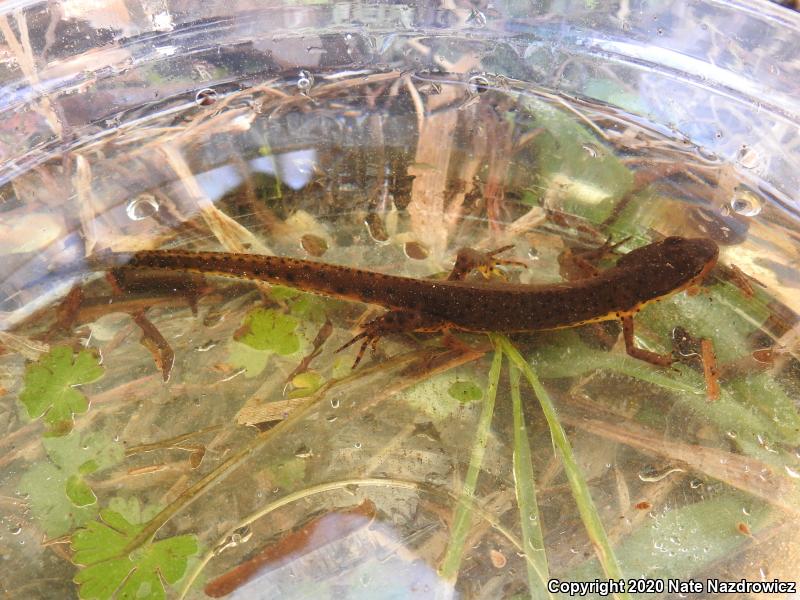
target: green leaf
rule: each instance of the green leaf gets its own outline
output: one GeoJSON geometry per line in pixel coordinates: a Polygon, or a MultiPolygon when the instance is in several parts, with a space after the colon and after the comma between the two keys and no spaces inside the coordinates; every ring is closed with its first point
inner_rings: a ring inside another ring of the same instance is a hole
{"type": "Polygon", "coordinates": [[[272,285],[270,288],[270,295],[274,300],[278,302],[288,300],[293,298],[297,296],[299,292],[295,289],[287,286],[277,285],[272,285]]]}
{"type": "Polygon", "coordinates": [[[347,377],[352,373],[353,369],[352,370],[353,358],[343,353],[335,355],[331,369],[331,379],[339,379],[347,377]]]}
{"type": "Polygon", "coordinates": [[[320,374],[312,371],[307,371],[295,376],[292,380],[292,384],[295,389],[290,392],[288,398],[297,398],[306,397],[317,391],[321,386],[324,380],[320,374]]]}
{"type": "MultiPolygon", "coordinates": [[[[79,597],[87,599],[102,599],[111,598],[121,583],[130,572],[130,561],[125,558],[117,558],[83,569],[73,578],[73,582],[80,586],[79,597]]],[[[149,596],[142,596],[149,599],[149,596]]]]}
{"type": "Polygon", "coordinates": [[[466,370],[454,370],[422,380],[405,390],[401,396],[415,409],[428,416],[435,422],[439,422],[456,417],[460,414],[469,414],[473,406],[463,401],[461,397],[455,396],[449,391],[455,386],[459,391],[459,384],[464,382],[469,375],[466,370]]]}
{"type": "Polygon", "coordinates": [[[273,475],[277,484],[283,488],[288,489],[292,489],[306,477],[306,460],[300,458],[292,457],[282,462],[278,463],[273,469],[273,475]]]}
{"type": "Polygon", "coordinates": [[[28,495],[30,508],[34,518],[39,525],[50,538],[59,537],[91,520],[96,516],[98,510],[97,503],[85,506],[76,506],[68,496],[66,492],[67,482],[70,476],[50,462],[43,462],[34,466],[21,477],[18,487],[19,491],[28,495]]]}
{"type": "Polygon", "coordinates": [[[701,418],[720,432],[737,431],[737,443],[743,452],[767,463],[784,467],[781,457],[753,443],[759,435],[770,440],[782,440],[797,433],[791,429],[799,419],[788,417],[786,407],[792,404],[779,385],[769,384],[769,377],[757,375],[746,385],[740,383],[723,385],[720,399],[713,402],[707,402],[702,374],[693,371],[687,367],[677,366],[667,371],[617,352],[600,351],[590,348],[582,342],[575,331],[563,330],[546,335],[548,339],[531,355],[543,379],[577,377],[596,370],[607,370],[660,387],[672,394],[676,403],[692,410],[696,418],[701,418]],[[779,422],[786,417],[786,422],[779,422]]]}
{"type": "Polygon", "coordinates": [[[229,353],[227,358],[227,362],[236,369],[244,368],[245,372],[244,376],[249,379],[258,376],[263,371],[269,361],[271,352],[255,349],[242,343],[235,341],[230,341],[228,348],[229,353]]]}
{"type": "MultiPolygon", "coordinates": [[[[736,554],[739,548],[752,544],[752,540],[737,530],[737,522],[745,522],[754,533],[774,522],[774,514],[770,507],[756,502],[744,495],[732,491],[720,496],[675,508],[668,503],[653,509],[654,518],[647,519],[634,531],[619,543],[615,551],[624,567],[626,576],[633,578],[643,577],[674,578],[685,579],[703,574],[710,565],[736,554]]],[[[566,573],[563,580],[586,581],[602,575],[594,559],[566,573]]]]}
{"type": "Polygon", "coordinates": [[[95,459],[91,459],[80,465],[78,470],[81,475],[87,475],[97,471],[100,467],[99,463],[95,459]]]}
{"type": "Polygon", "coordinates": [[[108,508],[122,515],[128,522],[135,524],[142,524],[147,522],[160,512],[163,507],[156,504],[150,504],[142,508],[140,501],[135,497],[127,498],[118,496],[111,499],[108,504],[108,508]]]}
{"type": "MultiPolygon", "coordinates": [[[[534,392],[547,422],[552,442],[561,462],[581,519],[598,557],[605,576],[610,579],[622,579],[622,571],[589,488],[587,481],[577,463],[574,452],[549,394],[542,384],[538,375],[506,337],[498,334],[492,334],[493,341],[524,375],[534,392]]],[[[622,600],[631,598],[626,592],[615,595],[622,600]]]]}
{"type": "Polygon", "coordinates": [[[448,388],[448,392],[451,397],[463,403],[470,403],[478,401],[483,397],[483,390],[477,385],[470,381],[456,381],[448,388]]]}
{"type": "Polygon", "coordinates": [[[710,339],[713,343],[718,362],[722,364],[749,354],[750,350],[746,340],[770,314],[763,308],[759,314],[751,310],[749,314],[741,310],[735,310],[726,303],[724,286],[716,285],[697,295],[678,294],[664,301],[648,305],[637,315],[636,322],[640,323],[653,332],[655,341],[665,350],[670,350],[672,330],[678,325],[687,330],[693,337],[710,339]]]}
{"type": "Polygon", "coordinates": [[[119,443],[114,441],[106,434],[99,432],[95,432],[82,435],[75,433],[59,438],[44,438],[42,442],[46,452],[52,462],[70,474],[77,473],[86,474],[107,468],[119,463],[124,455],[124,447],[119,443]]]}
{"type": "Polygon", "coordinates": [[[245,319],[243,326],[244,334],[237,340],[257,350],[267,350],[282,355],[289,355],[298,351],[300,347],[300,341],[294,330],[298,327],[298,320],[290,315],[286,315],[274,309],[266,309],[260,308],[251,312],[245,319]]]}
{"type": "Polygon", "coordinates": [[[42,442],[50,461],[35,465],[21,477],[18,489],[29,495],[32,513],[49,537],[58,537],[94,518],[98,511],[95,495],[83,476],[116,464],[122,460],[124,452],[122,446],[101,433],[94,433],[82,436],[74,432],[66,436],[58,438],[43,438],[42,442]]]}
{"type": "Polygon", "coordinates": [[[560,210],[583,217],[592,222],[600,222],[611,214],[617,201],[623,197],[633,184],[633,175],[608,147],[604,146],[586,124],[576,119],[574,115],[532,97],[527,97],[520,102],[536,118],[535,125],[545,130],[530,143],[530,150],[538,163],[537,173],[539,178],[532,187],[540,186],[549,189],[560,210]]]}
{"type": "Polygon", "coordinates": [[[302,320],[322,321],[325,317],[325,302],[317,296],[290,287],[278,285],[273,285],[270,289],[270,295],[276,302],[285,302],[288,306],[292,314],[302,320]]]}
{"type": "Polygon", "coordinates": [[[547,583],[549,579],[549,566],[545,549],[539,509],[536,494],[536,484],[530,447],[529,434],[527,430],[520,391],[520,370],[510,365],[509,370],[509,378],[511,386],[514,448],[512,458],[515,493],[519,510],[523,546],[523,550],[527,558],[526,565],[531,598],[543,598],[548,596],[547,583]]]}
{"type": "Polygon", "coordinates": [[[97,357],[85,349],[74,356],[70,347],[59,346],[42,356],[39,362],[30,364],[26,370],[23,392],[18,397],[32,419],[44,416],[44,420],[51,426],[51,431],[66,434],[71,428],[74,414],[85,413],[88,407],[88,399],[73,387],[100,379],[104,372],[97,357]]]}
{"type": "Polygon", "coordinates": [[[290,309],[293,315],[299,319],[317,322],[325,321],[325,303],[319,298],[311,294],[303,293],[289,302],[290,309]]]}
{"type": "MultiPolygon", "coordinates": [[[[763,417],[763,421],[771,426],[769,430],[751,431],[751,441],[755,440],[759,434],[764,437],[776,436],[771,442],[781,442],[790,446],[797,445],[800,420],[796,407],[796,398],[787,393],[777,381],[765,373],[752,373],[731,382],[730,388],[739,403],[754,410],[763,417]]],[[[748,430],[739,428],[740,433],[748,430]]]]}
{"type": "Polygon", "coordinates": [[[439,571],[444,581],[455,582],[457,574],[461,568],[464,548],[471,527],[473,512],[471,505],[474,501],[478,478],[482,470],[485,453],[491,434],[491,424],[493,419],[496,396],[502,363],[502,352],[496,351],[490,368],[487,386],[487,394],[482,406],[470,455],[470,459],[453,517],[449,541],[439,571]]]}
{"type": "Polygon", "coordinates": [[[67,496],[74,505],[78,507],[84,507],[92,505],[96,503],[97,499],[94,493],[88,484],[83,479],[80,475],[76,474],[69,477],[66,482],[66,492],[67,496]]]}
{"type": "Polygon", "coordinates": [[[641,96],[631,92],[617,79],[596,78],[587,80],[584,90],[585,95],[596,100],[600,100],[624,109],[633,114],[642,114],[647,110],[641,96]]]}
{"type": "Polygon", "coordinates": [[[187,565],[187,559],[198,552],[198,545],[194,535],[183,535],[149,543],[128,555],[124,555],[125,548],[142,529],[144,525],[134,525],[114,510],[106,509],[101,512],[101,520],[88,523],[86,527],[76,532],[72,537],[73,561],[83,567],[74,578],[74,582],[80,586],[80,599],[103,600],[113,598],[142,598],[161,600],[166,597],[164,584],[174,584],[184,575],[187,565]]]}

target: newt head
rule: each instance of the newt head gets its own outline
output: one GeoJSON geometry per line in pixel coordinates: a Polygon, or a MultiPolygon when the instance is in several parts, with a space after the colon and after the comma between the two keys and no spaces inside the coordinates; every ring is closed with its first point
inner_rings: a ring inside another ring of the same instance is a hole
{"type": "Polygon", "coordinates": [[[687,238],[676,236],[671,236],[662,240],[634,250],[625,255],[618,260],[616,267],[637,272],[635,280],[649,300],[673,294],[701,282],[716,264],[719,252],[717,244],[709,238],[687,238]]]}

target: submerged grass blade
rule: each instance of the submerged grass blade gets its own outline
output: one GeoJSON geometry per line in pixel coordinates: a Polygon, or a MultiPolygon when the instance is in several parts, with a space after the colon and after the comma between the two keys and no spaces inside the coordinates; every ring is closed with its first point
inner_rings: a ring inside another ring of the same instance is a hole
{"type": "Polygon", "coordinates": [[[549,571],[542,533],[536,496],[535,482],[529,443],[522,406],[520,391],[520,370],[510,365],[510,379],[514,433],[513,469],[515,490],[520,517],[522,537],[524,552],[528,560],[526,564],[529,584],[530,597],[534,599],[552,597],[546,588],[549,577],[549,571]]]}
{"type": "MultiPolygon", "coordinates": [[[[503,351],[514,365],[522,371],[532,387],[547,421],[555,448],[560,458],[580,515],[606,577],[610,579],[623,579],[622,572],[589,491],[588,486],[577,464],[569,441],[556,413],[555,408],[547,392],[540,382],[537,375],[505,336],[494,334],[492,339],[503,351]]],[[[614,595],[619,599],[631,598],[626,592],[614,595]]]]}
{"type": "Polygon", "coordinates": [[[447,581],[451,583],[455,582],[460,567],[465,541],[471,526],[472,511],[471,507],[478,477],[480,473],[493,415],[502,361],[502,352],[498,351],[494,355],[489,374],[489,382],[481,414],[478,423],[475,442],[472,451],[470,461],[461,492],[459,501],[454,514],[449,543],[440,570],[440,575],[447,581]]]}
{"type": "Polygon", "coordinates": [[[691,410],[721,432],[733,431],[738,432],[737,446],[749,455],[782,468],[776,461],[779,457],[748,441],[757,439],[757,435],[766,436],[775,442],[794,443],[797,417],[791,409],[791,402],[786,394],[765,375],[748,375],[745,382],[761,377],[760,385],[755,386],[756,393],[747,391],[748,385],[739,383],[723,385],[720,398],[708,403],[702,376],[684,365],[665,372],[636,359],[590,348],[581,342],[575,332],[562,332],[555,343],[534,352],[539,375],[544,379],[578,377],[599,370],[614,372],[636,380],[657,386],[674,394],[675,402],[691,410]]]}

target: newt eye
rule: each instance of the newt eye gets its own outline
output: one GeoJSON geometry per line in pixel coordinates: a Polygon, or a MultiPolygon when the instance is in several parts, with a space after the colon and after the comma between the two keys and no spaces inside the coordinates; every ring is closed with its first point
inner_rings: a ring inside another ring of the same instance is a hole
{"type": "Polygon", "coordinates": [[[674,245],[680,244],[683,240],[684,239],[678,236],[668,236],[664,241],[665,244],[670,245],[674,245]]]}

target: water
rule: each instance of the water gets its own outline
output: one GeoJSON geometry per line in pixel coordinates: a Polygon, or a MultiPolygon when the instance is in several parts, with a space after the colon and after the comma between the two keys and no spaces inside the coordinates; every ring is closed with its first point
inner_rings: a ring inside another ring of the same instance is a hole
{"type": "MultiPolygon", "coordinates": [[[[128,530],[124,543],[114,547],[134,565],[149,551],[174,591],[200,580],[213,592],[237,565],[253,564],[259,580],[232,585],[238,597],[259,597],[253,589],[278,590],[286,597],[342,591],[363,598],[421,596],[506,597],[543,589],[536,566],[565,581],[608,577],[617,566],[626,577],[738,578],[743,569],[770,564],[768,579],[788,574],[799,546],[791,525],[798,510],[797,313],[797,225],[752,174],[760,159],[754,147],[741,148],[739,164],[727,164],[706,149],[609,108],[494,75],[367,70],[347,73],[299,71],[267,84],[207,88],[117,117],[113,133],[90,140],[69,155],[71,178],[58,155],[21,174],[3,190],[7,245],[1,289],[5,352],[0,358],[2,435],[0,556],[11,596],[74,596],[75,561],[82,586],[114,578],[90,548],[113,546],[113,531],[128,530]],[[489,385],[493,350],[485,337],[460,334],[457,342],[426,334],[387,337],[352,371],[355,348],[335,353],[376,310],[365,305],[222,278],[119,275],[114,282],[89,271],[82,257],[96,252],[156,247],[278,254],[419,277],[444,276],[463,245],[486,250],[513,243],[506,256],[527,265],[502,267],[507,280],[550,284],[572,274],[566,257],[621,240],[620,253],[666,235],[711,237],[721,246],[721,264],[704,287],[646,308],[637,318],[638,345],[661,353],[677,348],[686,359],[672,369],[655,368],[625,356],[614,325],[514,336],[513,342],[543,382],[546,399],[501,367],[495,399],[489,385]],[[704,375],[701,338],[711,342],[720,390],[704,375]],[[46,199],[62,185],[74,189],[73,211],[46,199]],[[598,565],[592,542],[612,546],[615,562],[598,565]],[[558,420],[547,423],[539,405],[553,402],[558,420]],[[566,427],[569,447],[550,440],[566,427]],[[577,465],[564,467],[563,453],[574,453],[577,465]],[[586,514],[595,514],[602,526],[585,525],[586,514]]],[[[161,581],[150,577],[138,589],[146,598],[161,581]]],[[[197,583],[188,597],[205,597],[197,583]]]]}

